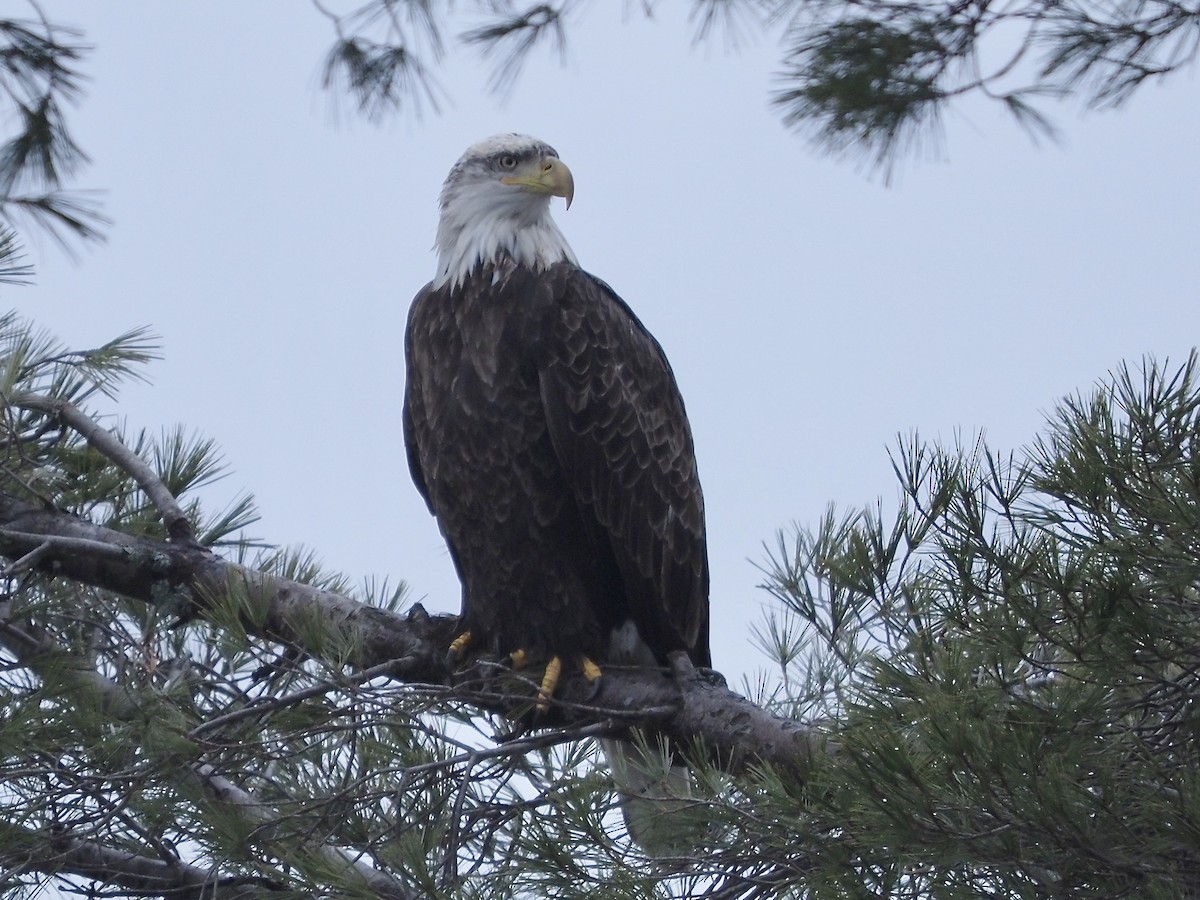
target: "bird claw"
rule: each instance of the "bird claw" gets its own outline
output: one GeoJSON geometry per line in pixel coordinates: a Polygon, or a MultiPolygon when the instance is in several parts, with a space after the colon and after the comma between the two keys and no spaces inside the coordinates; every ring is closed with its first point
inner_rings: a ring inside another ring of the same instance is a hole
{"type": "Polygon", "coordinates": [[[454,639],[449,646],[446,656],[446,663],[447,667],[452,669],[458,666],[465,658],[467,647],[471,644],[473,637],[471,632],[468,630],[463,632],[454,639]]]}
{"type": "Polygon", "coordinates": [[[561,677],[562,662],[560,657],[554,656],[547,664],[544,675],[539,688],[536,709],[538,713],[544,713],[548,711],[552,697],[561,677]]]}
{"type": "Polygon", "coordinates": [[[586,698],[589,702],[594,699],[600,690],[603,673],[599,665],[589,658],[585,656],[580,660],[580,666],[583,674],[589,685],[589,690],[586,698]]]}

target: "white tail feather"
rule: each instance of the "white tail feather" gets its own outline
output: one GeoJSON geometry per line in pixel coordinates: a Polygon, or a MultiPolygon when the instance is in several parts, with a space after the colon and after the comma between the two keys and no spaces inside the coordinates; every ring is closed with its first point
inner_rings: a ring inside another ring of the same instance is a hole
{"type": "Polygon", "coordinates": [[[690,826],[697,825],[695,814],[698,808],[692,796],[692,776],[687,766],[670,763],[661,749],[644,747],[625,740],[603,739],[601,743],[608,761],[629,835],[648,855],[659,858],[688,856],[694,853],[697,835],[690,826]]]}
{"type": "MultiPolygon", "coordinates": [[[[700,838],[708,831],[704,807],[693,798],[693,778],[687,767],[674,761],[665,745],[637,743],[624,740],[602,739],[601,743],[609,764],[629,835],[649,855],[660,859],[693,856],[700,838]]],[[[611,632],[608,662],[656,669],[660,665],[631,620],[611,632]]]]}

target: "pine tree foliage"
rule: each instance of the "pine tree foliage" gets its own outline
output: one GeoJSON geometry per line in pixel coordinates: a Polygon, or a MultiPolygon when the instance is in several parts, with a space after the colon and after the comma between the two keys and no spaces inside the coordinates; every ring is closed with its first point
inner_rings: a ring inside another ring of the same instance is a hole
{"type": "MultiPolygon", "coordinates": [[[[1015,3],[867,0],[691,0],[690,18],[697,43],[719,38],[734,48],[755,33],[779,38],[781,57],[773,99],[785,122],[831,153],[863,156],[886,168],[910,149],[938,138],[941,117],[954,99],[975,94],[996,100],[1033,136],[1055,136],[1055,127],[1036,101],[1074,96],[1091,108],[1115,107],[1130,98],[1140,87],[1192,65],[1200,45],[1200,6],[1168,0],[1077,1],[1054,3],[1020,0],[1015,3]]],[[[361,109],[374,118],[394,108],[420,109],[438,96],[433,74],[451,34],[493,62],[492,88],[510,90],[530,53],[547,46],[564,59],[570,36],[584,27],[587,0],[544,2],[489,0],[455,4],[418,0],[372,0],[340,14],[331,2],[318,6],[334,23],[338,38],[326,62],[326,86],[348,84],[361,109]]],[[[660,4],[650,0],[624,5],[650,19],[660,4]]]]}
{"type": "Polygon", "coordinates": [[[5,120],[18,123],[14,135],[0,147],[0,252],[15,240],[16,222],[31,222],[54,237],[65,248],[70,248],[67,238],[95,240],[106,221],[91,196],[64,188],[88,160],[66,125],[66,108],[80,97],[83,78],[78,67],[86,51],[78,31],[49,22],[35,5],[31,4],[32,19],[0,19],[0,104],[5,120]]]}
{"type": "MultiPolygon", "coordinates": [[[[695,855],[666,863],[639,858],[623,834],[587,728],[521,731],[480,711],[474,694],[436,685],[399,685],[384,667],[362,670],[336,634],[314,619],[300,654],[252,634],[257,597],[232,587],[202,612],[167,594],[147,604],[63,578],[42,564],[50,542],[8,560],[0,612],[0,796],[6,821],[0,859],[11,895],[35,894],[50,875],[78,887],[101,883],[110,894],[300,896],[317,891],[345,896],[764,897],[789,896],[1193,896],[1200,888],[1200,807],[1196,802],[1200,578],[1200,359],[1115,373],[1093,396],[1067,399],[1028,453],[1001,457],[980,444],[944,450],[911,439],[895,455],[901,495],[896,513],[828,514],[812,531],[798,530],[770,555],[765,586],[780,604],[758,635],[780,669],[759,699],[785,714],[819,723],[830,739],[803,777],[761,765],[732,778],[698,756],[695,855]]],[[[133,333],[92,351],[74,354],[11,315],[0,321],[4,410],[0,494],[46,505],[127,533],[167,536],[163,510],[111,446],[79,436],[73,411],[113,397],[117,378],[136,376],[155,348],[145,333],[133,333]]],[[[197,496],[220,474],[211,442],[179,434],[124,436],[118,426],[107,434],[146,462],[185,512],[196,541],[263,568],[395,608],[403,589],[368,594],[321,570],[311,553],[266,550],[242,535],[255,518],[248,498],[209,516],[197,496]]]]}
{"type": "MultiPolygon", "coordinates": [[[[7,561],[0,612],[0,807],[4,809],[0,862],[6,896],[34,896],[50,874],[80,889],[93,882],[118,895],[309,896],[316,891],[348,896],[511,896],[517,884],[578,897],[600,882],[629,896],[646,896],[657,876],[646,861],[631,863],[594,746],[579,729],[520,734],[511,723],[481,715],[470,699],[439,685],[403,686],[387,679],[388,665],[362,671],[349,664],[355,650],[316,617],[302,636],[303,654],[250,634],[262,601],[241,588],[211,599],[200,621],[184,595],[156,595],[149,604],[58,577],[49,555],[94,549],[68,533],[7,561]]],[[[357,589],[344,577],[324,572],[311,553],[276,550],[244,535],[256,518],[250,498],[237,498],[212,515],[201,500],[223,469],[211,442],[178,432],[126,436],[118,423],[106,422],[103,439],[87,430],[102,418],[91,404],[112,401],[120,378],[138,377],[157,349],[145,332],[130,333],[90,352],[72,352],[11,314],[0,319],[0,400],[0,499],[30,502],[127,534],[171,538],[164,521],[173,505],[184,511],[191,541],[260,569],[395,609],[403,602],[403,586],[357,589]]],[[[0,527],[0,541],[21,538],[19,533],[0,527]]]]}
{"type": "MultiPolygon", "coordinates": [[[[997,456],[982,444],[949,450],[909,441],[895,457],[901,490],[900,511],[887,523],[878,511],[839,520],[832,515],[813,533],[801,530],[772,554],[767,587],[804,626],[809,646],[797,648],[779,640],[809,710],[816,700],[837,727],[840,755],[810,787],[814,872],[805,887],[815,896],[1191,897],[1200,893],[1199,721],[1196,706],[1200,665],[1200,362],[1195,355],[1177,369],[1147,361],[1139,373],[1123,367],[1091,395],[1062,402],[1041,439],[1022,458],[997,456]]],[[[778,620],[767,634],[785,632],[778,620]]]]}
{"type": "MultiPolygon", "coordinates": [[[[747,691],[763,706],[806,725],[774,732],[780,747],[747,763],[675,737],[697,776],[690,857],[648,860],[628,842],[593,740],[619,729],[611,708],[582,705],[564,726],[498,715],[519,672],[476,682],[406,678],[394,659],[363,664],[352,634],[319,614],[293,616],[287,638],[265,633],[271,600],[246,579],[207,583],[202,594],[161,577],[149,594],[105,588],[107,569],[162,571],[176,554],[196,553],[395,610],[405,607],[404,585],[364,584],[324,570],[314,552],[276,548],[247,532],[257,521],[251,497],[225,494],[216,443],[183,430],[130,433],[118,418],[121,384],[144,377],[159,350],[150,333],[136,329],[92,350],[74,351],[14,314],[0,317],[0,890],[6,898],[70,892],[117,897],[714,897],[1195,897],[1200,894],[1200,727],[1200,359],[1119,369],[1088,395],[1066,399],[1028,450],[1003,456],[979,442],[949,449],[906,440],[893,458],[901,492],[895,510],[830,511],[812,527],[781,536],[764,565],[765,588],[777,605],[755,634],[771,665],[747,691]],[[32,533],[19,528],[44,512],[54,529],[32,533]]],[[[0,29],[11,50],[0,72],[8,98],[31,109],[50,93],[43,123],[4,152],[23,190],[56,190],[72,166],[59,103],[78,85],[66,32],[41,22],[0,29]]],[[[1188,56],[1157,57],[1168,35],[1186,36],[1195,11],[1142,4],[1104,7],[1106,17],[1158,15],[1159,38],[1075,42],[1097,50],[1085,72],[1061,60],[1054,70],[1104,81],[1106,60],[1134,60],[1160,75],[1188,56]]],[[[396,35],[422,29],[436,50],[441,24],[435,3],[373,3],[340,25],[346,36],[380,10],[396,35]]],[[[565,37],[567,2],[533,10],[493,3],[483,43],[533,27],[565,37]]],[[[899,59],[917,59],[925,76],[937,69],[937,28],[903,35],[883,16],[861,32],[899,59]]],[[[384,42],[360,45],[359,96],[386,107],[411,85],[376,78],[391,65],[384,42]]],[[[702,35],[739,27],[749,3],[699,3],[695,20],[702,35]]],[[[28,280],[15,239],[0,234],[0,280],[28,280]]],[[[855,50],[849,30],[845,72],[869,71],[878,61],[855,50]]],[[[924,91],[916,77],[882,93],[890,104],[924,91]]],[[[647,754],[661,746],[648,730],[647,754]]]]}

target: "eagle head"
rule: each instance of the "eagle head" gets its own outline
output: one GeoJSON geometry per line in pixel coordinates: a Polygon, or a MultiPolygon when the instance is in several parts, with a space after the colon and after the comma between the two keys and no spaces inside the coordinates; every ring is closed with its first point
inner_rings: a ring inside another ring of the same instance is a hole
{"type": "Polygon", "coordinates": [[[504,134],[491,137],[470,146],[451,169],[440,195],[440,215],[437,235],[438,271],[434,286],[456,288],[476,269],[491,265],[499,275],[507,268],[524,266],[539,270],[564,260],[575,263],[575,256],[548,211],[552,196],[564,197],[569,208],[575,190],[572,173],[549,144],[526,135],[504,134]]]}

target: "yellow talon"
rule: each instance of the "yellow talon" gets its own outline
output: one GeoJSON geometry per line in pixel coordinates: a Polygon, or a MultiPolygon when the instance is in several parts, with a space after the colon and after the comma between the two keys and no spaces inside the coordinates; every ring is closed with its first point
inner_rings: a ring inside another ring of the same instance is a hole
{"type": "Polygon", "coordinates": [[[561,675],[562,663],[560,657],[556,656],[548,662],[539,690],[537,708],[538,712],[547,712],[550,702],[561,675]]]}
{"type": "Polygon", "coordinates": [[[472,643],[473,635],[469,630],[462,633],[452,641],[448,649],[447,658],[451,663],[456,662],[461,660],[467,647],[472,643]]]}
{"type": "Polygon", "coordinates": [[[581,661],[581,667],[583,675],[591,683],[593,683],[602,677],[602,670],[596,663],[587,657],[583,657],[581,661]]]}
{"type": "Polygon", "coordinates": [[[528,662],[528,655],[524,649],[517,649],[509,654],[510,662],[513,669],[520,669],[526,666],[528,662]]]}

